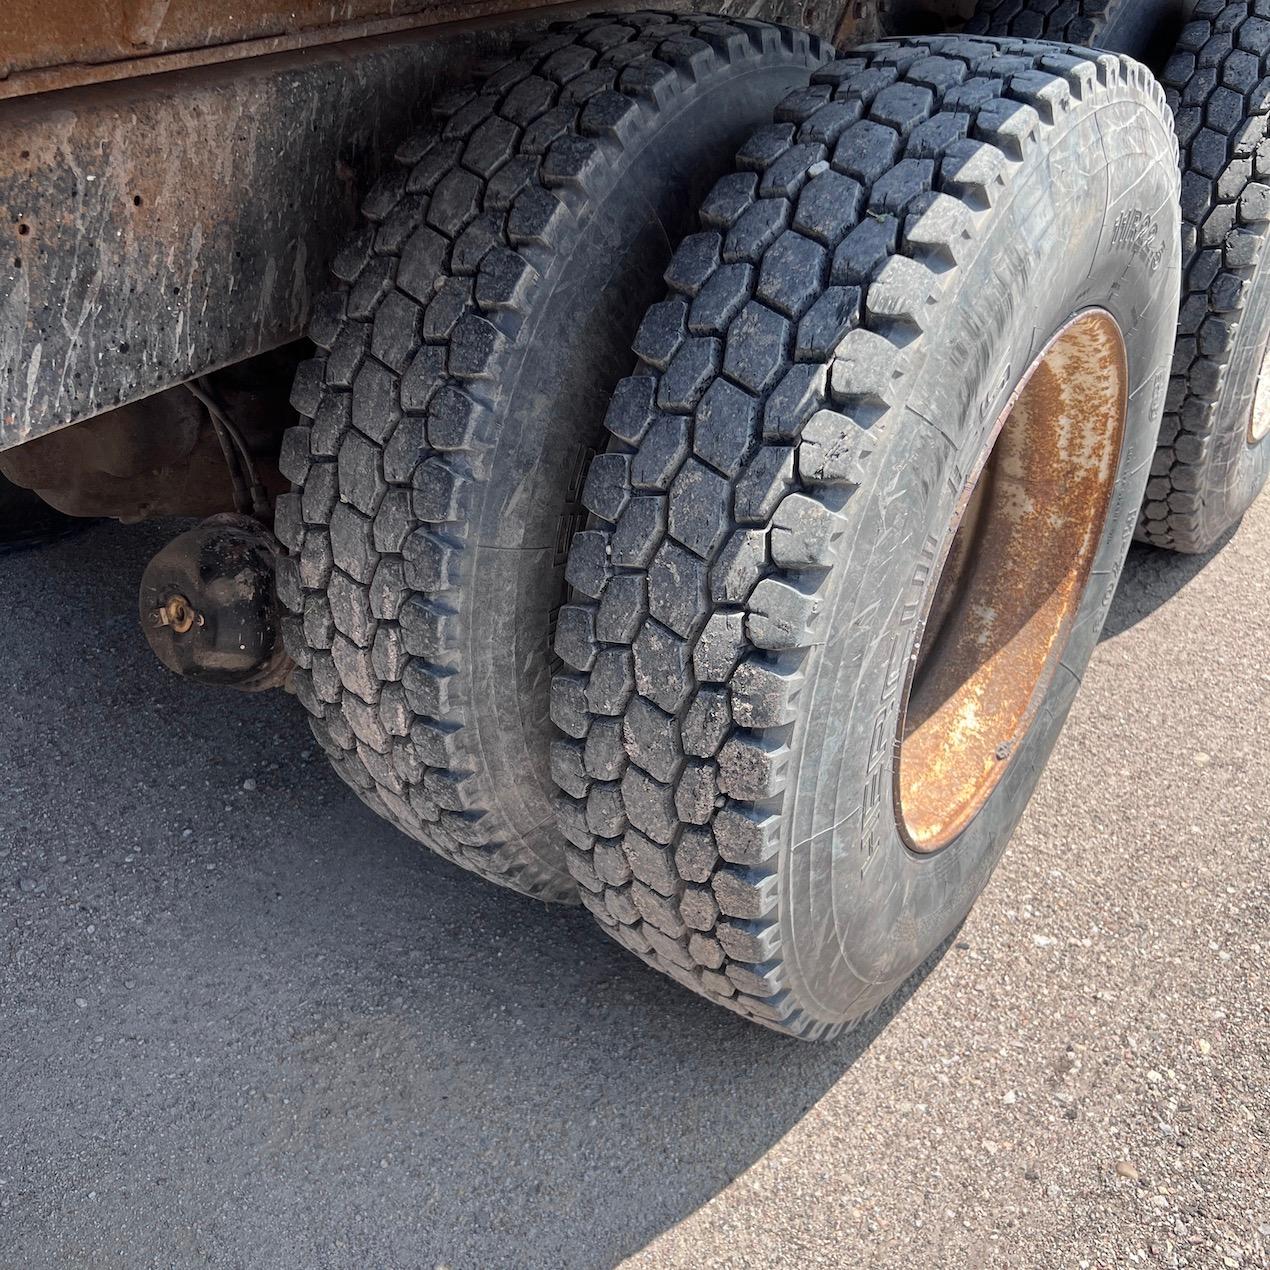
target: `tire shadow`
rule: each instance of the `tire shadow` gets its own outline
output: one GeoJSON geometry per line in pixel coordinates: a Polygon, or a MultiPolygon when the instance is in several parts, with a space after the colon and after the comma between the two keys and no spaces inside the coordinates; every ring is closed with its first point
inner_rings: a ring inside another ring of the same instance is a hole
{"type": "Polygon", "coordinates": [[[835,1043],[815,1046],[772,1035],[701,1001],[609,942],[582,909],[553,909],[487,885],[424,852],[368,812],[329,772],[294,703],[279,693],[250,696],[200,689],[161,670],[135,621],[135,585],[147,557],[179,527],[101,525],[72,542],[0,561],[12,714],[0,751],[16,793],[0,811],[0,836],[19,844],[14,859],[0,860],[0,911],[13,907],[19,974],[0,986],[0,1016],[20,1009],[30,1022],[0,1061],[0,1084],[14,1092],[0,1111],[0,1139],[24,1144],[12,1168],[20,1203],[11,1246],[32,1253],[26,1264],[83,1263],[125,1245],[133,1263],[182,1261],[195,1248],[215,1264],[597,1265],[629,1255],[706,1203],[780,1140],[858,1060],[941,958],[951,939],[875,1017],[835,1043]],[[87,1014],[68,1010],[60,949],[94,922],[87,1014]],[[39,881],[39,891],[17,895],[16,870],[39,881]],[[127,1064],[111,1056],[114,1037],[127,1044],[127,1064]],[[94,1192],[91,1206],[57,1198],[94,1192]]]}
{"type": "Polygon", "coordinates": [[[1131,547],[1100,640],[1108,640],[1130,629],[1175,596],[1204,570],[1222,550],[1238,530],[1237,525],[1228,531],[1210,551],[1201,555],[1182,554],[1136,542],[1131,547]]]}

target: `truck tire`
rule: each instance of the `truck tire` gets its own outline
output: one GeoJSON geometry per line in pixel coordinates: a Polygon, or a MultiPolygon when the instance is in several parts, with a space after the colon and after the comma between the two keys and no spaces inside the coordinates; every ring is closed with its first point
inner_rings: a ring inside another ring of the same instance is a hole
{"type": "Polygon", "coordinates": [[[291,553],[278,574],[297,692],[338,771],[371,808],[441,855],[488,878],[542,899],[576,902],[552,815],[548,761],[551,624],[565,594],[564,566],[586,459],[600,442],[606,393],[630,367],[629,342],[695,207],[746,134],[829,53],[814,37],[765,23],[633,12],[578,21],[554,31],[474,87],[436,106],[441,126],[406,143],[364,204],[365,224],[334,262],[339,289],[320,304],[311,333],[320,354],[298,370],[292,401],[306,421],[285,437],[281,465],[295,489],[279,501],[276,532],[291,553]]]}
{"type": "Polygon", "coordinates": [[[1148,543],[1186,553],[1208,552],[1236,524],[1264,486],[1270,471],[1270,156],[1270,22],[1261,3],[1201,0],[1162,76],[1181,144],[1183,292],[1176,351],[1158,450],[1137,535],[1148,543]]]}
{"type": "Polygon", "coordinates": [[[1129,54],[1153,67],[1169,55],[1174,36],[1184,21],[1186,0],[981,0],[975,14],[964,27],[966,34],[1051,40],[1072,43],[1129,54]]]}
{"type": "Polygon", "coordinates": [[[1000,0],[981,0],[974,15],[965,25],[965,33],[991,36],[1052,40],[1090,46],[1100,45],[1134,9],[1136,0],[1000,0]]]}
{"type": "Polygon", "coordinates": [[[669,297],[649,310],[635,342],[641,366],[617,387],[608,416],[612,447],[592,463],[583,498],[594,519],[575,539],[568,567],[576,598],[561,614],[557,650],[571,669],[553,685],[559,815],[582,900],[607,931],[643,959],[712,1001],[794,1037],[824,1038],[882,1003],[961,922],[1003,850],[1055,741],[1103,623],[1132,534],[1160,419],[1175,326],[1179,267],[1176,146],[1163,93],[1145,68],[1124,58],[1040,43],[931,36],[865,46],[813,75],[813,84],[752,137],[703,205],[703,228],[676,252],[669,297]],[[716,370],[684,392],[684,370],[717,343],[716,370]]]}

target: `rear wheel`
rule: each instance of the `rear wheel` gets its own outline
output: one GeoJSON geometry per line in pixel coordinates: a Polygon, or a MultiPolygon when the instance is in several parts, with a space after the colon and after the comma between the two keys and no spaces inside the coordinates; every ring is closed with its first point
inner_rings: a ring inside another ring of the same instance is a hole
{"type": "Polygon", "coordinates": [[[603,401],[630,364],[629,342],[697,203],[751,128],[824,59],[818,40],[771,24],[635,12],[565,25],[470,89],[443,104],[444,125],[407,143],[364,207],[368,222],[335,262],[342,287],[322,304],[312,334],[322,353],[297,376],[292,402],[311,421],[287,433],[281,465],[297,488],[278,502],[277,534],[291,552],[277,575],[298,694],[336,768],[367,804],[438,853],[492,880],[551,901],[575,898],[551,812],[549,695],[552,622],[564,595],[563,571],[586,461],[600,442],[603,401]]]}
{"type": "Polygon", "coordinates": [[[880,1004],[960,923],[1003,850],[1054,744],[1102,626],[1132,533],[1158,428],[1176,317],[1178,246],[1176,146],[1162,92],[1141,65],[1050,45],[962,38],[912,39],[862,48],[816,74],[821,101],[802,100],[753,137],[704,205],[704,230],[679,248],[669,297],[649,311],[636,344],[643,364],[613,395],[610,451],[592,463],[584,498],[595,520],[575,541],[569,565],[577,599],[561,618],[558,652],[574,669],[555,683],[561,821],[584,903],[617,940],[691,989],[750,1018],[801,1038],[827,1036],[880,1004]],[[721,365],[686,398],[677,390],[682,364],[717,342],[721,365]]]}
{"type": "Polygon", "coordinates": [[[975,14],[965,26],[966,33],[1002,37],[1017,37],[1074,43],[1128,54],[1157,68],[1169,54],[1175,35],[1183,23],[1188,0],[980,0],[975,14]]]}
{"type": "Polygon", "coordinates": [[[1270,23],[1255,0],[1201,0],[1162,76],[1181,144],[1183,291],[1173,369],[1160,440],[1138,532],[1145,542],[1187,553],[1207,552],[1237,523],[1270,476],[1270,168],[1270,23]]]}

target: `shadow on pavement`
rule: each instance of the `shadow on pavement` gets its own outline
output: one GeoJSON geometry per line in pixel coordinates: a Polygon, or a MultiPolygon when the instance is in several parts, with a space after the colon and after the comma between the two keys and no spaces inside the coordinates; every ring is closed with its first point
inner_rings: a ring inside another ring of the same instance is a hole
{"type": "Polygon", "coordinates": [[[820,1048],[776,1037],[699,1001],[608,942],[582,910],[551,909],[489,886],[429,856],[370,815],[327,769],[292,700],[197,689],[159,669],[135,624],[134,582],[167,528],[101,525],[74,542],[0,562],[0,592],[11,602],[3,634],[13,719],[0,738],[0,765],[14,785],[0,812],[0,834],[17,845],[12,859],[0,859],[0,928],[13,972],[0,986],[0,1013],[21,1020],[0,1052],[0,1139],[24,1144],[10,1172],[17,1246],[71,1262],[125,1248],[133,1264],[203,1255],[220,1264],[600,1264],[633,1252],[707,1201],[782,1137],[869,1046],[931,966],[863,1030],[820,1048]],[[39,887],[20,895],[17,873],[39,887]]]}
{"type": "Polygon", "coordinates": [[[1164,604],[1197,577],[1225,546],[1238,530],[1236,526],[1227,532],[1212,550],[1202,555],[1185,555],[1135,542],[1131,547],[1101,638],[1106,641],[1133,627],[1164,604]]]}

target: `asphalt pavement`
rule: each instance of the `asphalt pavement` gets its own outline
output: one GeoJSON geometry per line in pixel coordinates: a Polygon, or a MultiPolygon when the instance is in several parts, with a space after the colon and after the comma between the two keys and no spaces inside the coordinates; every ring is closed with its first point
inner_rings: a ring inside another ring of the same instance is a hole
{"type": "Polygon", "coordinates": [[[1267,1266],[1270,1250],[1270,497],[1217,555],[1191,560],[1136,547],[1076,709],[1013,846],[954,944],[868,1031],[819,1047],[781,1039],[703,1004],[605,940],[583,910],[554,910],[493,888],[431,857],[373,817],[329,771],[292,698],[202,690],[163,672],[144,644],[134,610],[140,568],[175,527],[99,525],[39,553],[0,557],[0,1238],[0,1266],[426,1267],[804,1265],[904,1267],[1267,1266]]]}

